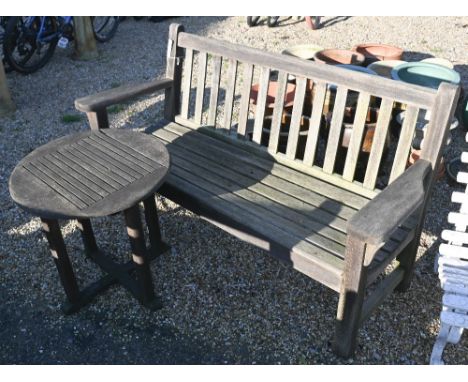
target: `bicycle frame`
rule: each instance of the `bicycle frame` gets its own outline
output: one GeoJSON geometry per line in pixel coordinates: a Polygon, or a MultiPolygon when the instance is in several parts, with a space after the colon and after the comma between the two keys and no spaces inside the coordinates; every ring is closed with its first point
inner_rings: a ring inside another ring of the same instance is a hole
{"type": "Polygon", "coordinates": [[[47,17],[46,16],[29,16],[26,21],[25,24],[26,27],[30,27],[37,17],[41,18],[40,19],[40,26],[36,36],[36,41],[42,43],[46,43],[52,40],[57,37],[62,37],[63,33],[62,26],[71,24],[73,17],[71,16],[59,16],[57,17],[59,24],[59,28],[57,32],[49,35],[45,35],[47,29],[45,25],[47,17]]]}

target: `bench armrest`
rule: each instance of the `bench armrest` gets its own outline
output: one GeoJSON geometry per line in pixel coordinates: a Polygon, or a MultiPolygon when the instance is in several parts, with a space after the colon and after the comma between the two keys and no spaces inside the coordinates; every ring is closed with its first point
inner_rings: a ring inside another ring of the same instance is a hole
{"type": "Polygon", "coordinates": [[[86,112],[95,112],[104,109],[109,106],[124,101],[143,95],[152,93],[156,91],[172,87],[173,81],[167,78],[164,78],[138,84],[132,84],[120,86],[119,87],[103,91],[95,94],[80,98],[75,100],[75,106],[79,111],[86,112]]]}
{"type": "Polygon", "coordinates": [[[420,159],[359,211],[349,220],[347,230],[348,236],[350,235],[365,243],[372,245],[377,245],[385,242],[398,226],[402,224],[408,217],[423,205],[430,173],[431,171],[431,163],[425,160],[420,159]]]}

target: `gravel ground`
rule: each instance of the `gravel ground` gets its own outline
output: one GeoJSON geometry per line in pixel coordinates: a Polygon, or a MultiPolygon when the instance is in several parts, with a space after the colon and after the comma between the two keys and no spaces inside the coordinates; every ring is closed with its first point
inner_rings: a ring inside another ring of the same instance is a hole
{"type": "MultiPolygon", "coordinates": [[[[359,331],[359,346],[354,359],[344,360],[335,357],[330,347],[338,295],[271,258],[266,253],[236,239],[169,201],[158,197],[163,236],[173,249],[151,264],[156,289],[163,299],[165,308],[154,313],[139,307],[123,288],[114,287],[77,314],[63,317],[58,307],[64,296],[37,218],[33,218],[14,205],[9,197],[7,181],[16,163],[33,149],[57,137],[87,129],[86,121],[64,122],[71,115],[78,115],[73,106],[74,98],[128,82],[145,80],[163,75],[169,21],[151,23],[126,19],[111,42],[99,46],[100,58],[90,62],[72,61],[70,49],[57,51],[45,68],[29,76],[10,73],[8,79],[18,110],[13,117],[0,119],[1,182],[0,281],[0,363],[40,364],[115,363],[181,364],[185,363],[336,364],[427,364],[439,327],[441,292],[433,267],[440,232],[446,225],[446,217],[451,208],[450,194],[453,189],[444,178],[437,183],[421,240],[413,285],[407,293],[391,295],[359,331]]],[[[405,59],[412,60],[430,56],[444,57],[452,61],[463,78],[463,86],[468,90],[468,18],[407,18],[325,17],[323,29],[311,31],[293,19],[283,20],[279,27],[270,29],[263,25],[248,29],[244,18],[185,17],[177,19],[191,32],[277,52],[294,44],[313,43],[326,47],[348,48],[359,42],[374,41],[398,45],[406,50],[405,59]]],[[[116,127],[145,128],[161,113],[161,95],[111,109],[111,126],[116,127]]],[[[128,250],[122,218],[118,216],[96,221],[97,240],[122,261],[128,250]]],[[[83,285],[99,276],[99,272],[80,253],[80,238],[73,223],[67,223],[63,230],[79,280],[83,285]]],[[[460,344],[447,346],[444,359],[450,364],[466,364],[468,359],[468,339],[466,334],[460,344]]],[[[464,132],[459,128],[446,155],[449,160],[461,152],[464,132]]]]}

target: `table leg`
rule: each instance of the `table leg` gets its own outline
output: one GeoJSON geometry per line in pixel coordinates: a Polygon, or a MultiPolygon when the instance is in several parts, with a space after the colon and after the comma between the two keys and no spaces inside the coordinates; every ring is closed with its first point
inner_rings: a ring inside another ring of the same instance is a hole
{"type": "Polygon", "coordinates": [[[63,288],[70,303],[76,303],[79,299],[79,290],[72,266],[69,259],[58,221],[54,219],[48,219],[42,218],[42,226],[49,244],[50,250],[58,271],[63,288]]]}
{"type": "Polygon", "coordinates": [[[135,266],[137,278],[138,280],[141,292],[141,301],[143,304],[147,305],[155,299],[152,279],[146,252],[146,247],[143,229],[139,213],[139,209],[138,204],[124,211],[124,214],[129,238],[132,250],[132,259],[135,266]]]}
{"type": "Polygon", "coordinates": [[[162,241],[160,229],[159,221],[155,199],[154,195],[152,195],[144,200],[144,210],[146,223],[148,227],[149,235],[149,239],[151,246],[151,254],[155,257],[161,254],[160,250],[162,246],[162,241]]]}
{"type": "Polygon", "coordinates": [[[89,255],[98,251],[98,247],[96,242],[90,219],[77,219],[77,226],[80,231],[84,245],[86,254],[89,255]]]}

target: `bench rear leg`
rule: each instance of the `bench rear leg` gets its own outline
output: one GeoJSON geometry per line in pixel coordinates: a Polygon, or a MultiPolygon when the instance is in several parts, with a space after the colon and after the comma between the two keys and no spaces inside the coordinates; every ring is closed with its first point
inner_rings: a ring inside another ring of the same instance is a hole
{"type": "Polygon", "coordinates": [[[365,289],[365,271],[364,264],[365,244],[348,237],[346,248],[345,263],[345,269],[340,294],[337,315],[334,343],[334,350],[337,355],[346,358],[353,356],[356,346],[356,341],[364,299],[365,289]]]}
{"type": "Polygon", "coordinates": [[[417,251],[419,244],[420,235],[417,235],[397,257],[397,261],[399,262],[399,267],[404,270],[403,279],[395,289],[395,291],[404,292],[408,290],[410,286],[414,273],[414,269],[417,251]]]}

